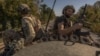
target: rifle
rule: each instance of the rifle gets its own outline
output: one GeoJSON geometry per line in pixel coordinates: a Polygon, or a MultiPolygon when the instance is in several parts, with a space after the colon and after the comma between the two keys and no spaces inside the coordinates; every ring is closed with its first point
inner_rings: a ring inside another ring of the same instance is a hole
{"type": "Polygon", "coordinates": [[[84,22],[85,18],[83,18],[85,15],[87,4],[85,4],[85,8],[84,6],[83,11],[81,15],[76,22],[76,23],[80,23],[84,24],[84,22]]]}
{"type": "MultiPolygon", "coordinates": [[[[75,23],[75,24],[78,23],[82,23],[84,26],[85,20],[85,18],[83,18],[85,15],[85,13],[87,5],[86,3],[85,6],[83,9],[83,11],[81,15],[75,23]]],[[[79,36],[80,30],[81,29],[79,29],[75,31],[75,34],[79,36]]]]}

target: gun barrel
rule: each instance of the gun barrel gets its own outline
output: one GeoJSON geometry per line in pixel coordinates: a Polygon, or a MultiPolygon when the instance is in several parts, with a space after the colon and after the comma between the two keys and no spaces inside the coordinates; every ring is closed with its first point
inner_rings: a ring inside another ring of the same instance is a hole
{"type": "Polygon", "coordinates": [[[86,11],[87,4],[86,3],[84,9],[83,7],[83,12],[81,16],[82,17],[83,17],[86,11]]]}

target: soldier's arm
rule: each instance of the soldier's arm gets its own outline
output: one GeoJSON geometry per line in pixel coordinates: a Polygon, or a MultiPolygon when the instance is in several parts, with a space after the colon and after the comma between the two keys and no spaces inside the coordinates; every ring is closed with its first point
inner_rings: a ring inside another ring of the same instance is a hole
{"type": "Polygon", "coordinates": [[[65,29],[64,28],[63,22],[62,22],[58,24],[58,30],[59,34],[64,35],[71,33],[74,29],[72,28],[74,27],[69,27],[65,29]]]}
{"type": "Polygon", "coordinates": [[[36,26],[34,28],[37,33],[38,31],[41,27],[41,21],[38,19],[36,19],[36,26]]]}
{"type": "Polygon", "coordinates": [[[23,32],[26,38],[27,36],[28,38],[30,31],[30,26],[28,26],[32,24],[25,18],[23,19],[22,20],[22,26],[23,32]]]}
{"type": "Polygon", "coordinates": [[[81,28],[83,26],[80,24],[76,24],[71,27],[65,28],[64,27],[63,22],[62,22],[58,24],[58,30],[59,34],[64,35],[69,34],[74,31],[81,28]]]}

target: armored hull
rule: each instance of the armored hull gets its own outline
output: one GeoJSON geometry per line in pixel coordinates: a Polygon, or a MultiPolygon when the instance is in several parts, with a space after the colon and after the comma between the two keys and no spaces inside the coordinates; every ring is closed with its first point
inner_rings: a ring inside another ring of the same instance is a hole
{"type": "Polygon", "coordinates": [[[70,45],[70,43],[69,41],[68,45],[63,45],[63,42],[61,41],[54,41],[50,42],[45,42],[33,45],[25,48],[21,50],[15,54],[13,55],[16,56],[96,56],[96,51],[100,51],[100,49],[92,46],[82,44],[78,43],[74,44],[75,45],[70,45]]]}

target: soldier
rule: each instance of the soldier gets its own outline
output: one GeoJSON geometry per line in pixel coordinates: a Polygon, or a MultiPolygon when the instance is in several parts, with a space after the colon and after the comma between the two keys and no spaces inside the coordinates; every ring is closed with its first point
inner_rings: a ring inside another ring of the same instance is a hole
{"type": "Polygon", "coordinates": [[[63,15],[59,17],[57,17],[57,20],[56,18],[53,30],[56,30],[56,34],[61,35],[67,35],[72,32],[76,30],[76,29],[80,29],[82,26],[82,24],[80,23],[78,23],[72,26],[70,26],[70,21],[69,20],[71,16],[72,16],[75,11],[74,7],[72,5],[68,5],[66,6],[65,6],[62,12],[63,15]]]}
{"type": "MultiPolygon", "coordinates": [[[[62,12],[63,15],[59,17],[57,17],[54,24],[54,28],[53,29],[55,34],[58,35],[58,37],[60,38],[60,36],[63,36],[63,37],[68,37],[68,38],[71,37],[71,35],[73,36],[72,34],[74,34],[74,32],[75,32],[83,27],[83,23],[80,22],[78,23],[73,24],[71,21],[70,18],[74,13],[75,11],[74,7],[72,5],[68,5],[64,7],[63,11],[62,12]],[[73,33],[72,32],[73,32],[73,33]]],[[[88,39],[92,43],[94,42],[91,39],[88,38],[88,39]]],[[[78,37],[76,34],[75,37],[77,36],[78,37]]],[[[78,34],[79,35],[79,33],[78,34]]],[[[80,39],[78,41],[79,41],[80,39]]],[[[84,18],[84,17],[83,18],[84,18]]],[[[72,41],[72,40],[71,40],[72,41]]]]}
{"type": "Polygon", "coordinates": [[[25,38],[25,44],[26,46],[32,44],[32,42],[36,35],[36,31],[37,33],[38,31],[39,30],[41,26],[41,22],[33,16],[32,15],[30,12],[31,12],[31,10],[27,4],[21,4],[18,9],[19,12],[22,18],[21,20],[22,24],[22,28],[23,34],[25,38]]]}

